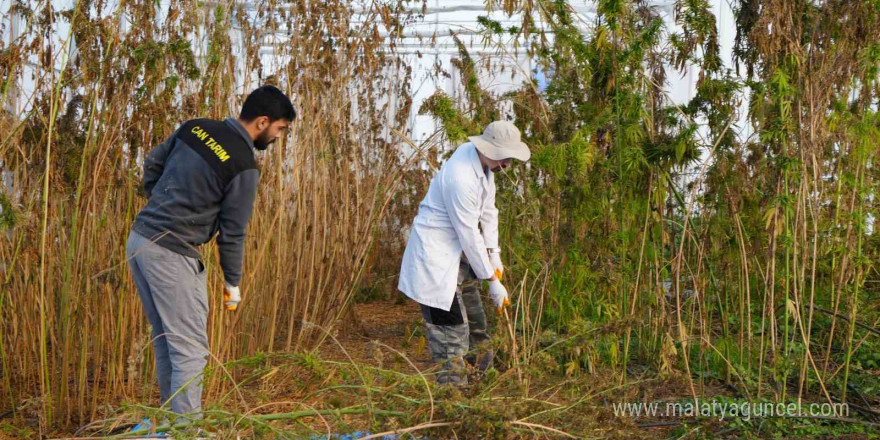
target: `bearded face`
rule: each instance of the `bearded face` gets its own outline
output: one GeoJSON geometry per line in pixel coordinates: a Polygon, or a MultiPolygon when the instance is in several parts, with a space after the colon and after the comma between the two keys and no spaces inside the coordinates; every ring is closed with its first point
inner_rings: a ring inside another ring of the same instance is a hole
{"type": "Polygon", "coordinates": [[[261,132],[254,141],[254,145],[256,149],[261,150],[266,150],[267,147],[274,142],[275,138],[270,135],[269,131],[270,127],[268,127],[261,132]]]}

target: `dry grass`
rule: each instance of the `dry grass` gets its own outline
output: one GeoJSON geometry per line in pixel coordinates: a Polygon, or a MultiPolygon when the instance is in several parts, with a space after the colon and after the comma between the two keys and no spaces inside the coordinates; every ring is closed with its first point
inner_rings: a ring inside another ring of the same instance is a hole
{"type": "MultiPolygon", "coordinates": [[[[610,381],[611,371],[599,372],[595,375],[562,379],[554,374],[537,374],[537,368],[548,368],[542,364],[529,374],[533,379],[527,386],[516,381],[514,370],[500,364],[501,369],[462,389],[436,387],[431,378],[432,366],[425,350],[418,310],[413,304],[381,301],[357,305],[352,309],[360,324],[338,328],[318,347],[304,354],[263,354],[227,363],[226,368],[233,371],[241,398],[232,393],[218,395],[209,400],[205,419],[194,424],[226,438],[251,437],[299,438],[315,435],[372,431],[373,435],[422,431],[421,435],[466,438],[647,438],[659,431],[639,429],[633,421],[615,418],[603,400],[624,394],[633,397],[647,392],[669,398],[683,396],[683,381],[637,381],[621,386],[610,381]],[[385,319],[373,318],[380,310],[385,319]]],[[[122,433],[146,415],[158,420],[169,414],[138,401],[120,405],[115,412],[77,431],[78,436],[95,436],[122,433]]],[[[194,428],[187,420],[177,420],[170,423],[183,433],[194,428]]],[[[494,341],[502,353],[510,351],[510,345],[501,334],[494,341]]],[[[230,381],[226,374],[214,369],[210,374],[222,376],[217,380],[230,381]]],[[[159,396],[154,393],[148,402],[156,402],[159,396]]]]}

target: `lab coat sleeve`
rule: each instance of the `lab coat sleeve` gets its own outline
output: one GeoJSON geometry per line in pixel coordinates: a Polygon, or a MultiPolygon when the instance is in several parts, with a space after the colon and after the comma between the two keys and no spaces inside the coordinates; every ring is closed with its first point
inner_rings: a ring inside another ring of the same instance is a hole
{"type": "Polygon", "coordinates": [[[446,180],[443,193],[444,202],[451,223],[458,237],[463,250],[476,276],[480,279],[488,279],[494,275],[494,268],[488,258],[487,248],[482,234],[479,229],[479,193],[482,189],[478,186],[480,182],[475,182],[469,179],[451,178],[446,180]]]}
{"type": "Polygon", "coordinates": [[[493,184],[485,201],[483,211],[480,217],[480,223],[486,248],[499,248],[499,242],[498,211],[495,204],[495,188],[493,184]]]}

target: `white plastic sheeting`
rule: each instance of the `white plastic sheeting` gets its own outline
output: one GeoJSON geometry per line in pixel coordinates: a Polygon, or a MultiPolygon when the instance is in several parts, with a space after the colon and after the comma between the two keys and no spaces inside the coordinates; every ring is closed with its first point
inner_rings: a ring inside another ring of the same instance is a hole
{"type": "MultiPolygon", "coordinates": [[[[439,128],[432,116],[416,114],[423,101],[437,90],[441,90],[454,97],[460,97],[462,93],[460,78],[450,61],[459,55],[451,35],[455,33],[469,48],[471,56],[479,63],[491,58],[493,68],[480,70],[480,81],[485,88],[496,94],[519,88],[526,81],[543,81],[544,76],[524,53],[521,46],[517,52],[512,36],[492,37],[487,48],[477,20],[477,16],[485,16],[507,27],[520,25],[520,16],[508,16],[500,11],[486,12],[484,0],[427,0],[424,10],[414,2],[411,11],[420,14],[424,11],[422,18],[405,30],[405,36],[397,47],[411,65],[413,104],[409,122],[409,135],[417,143],[425,140],[439,128]],[[449,75],[437,75],[438,68],[449,75]]],[[[718,21],[722,59],[728,67],[732,65],[731,53],[735,34],[734,17],[728,0],[709,0],[718,21]]],[[[681,77],[671,67],[667,88],[671,101],[680,104],[688,101],[693,95],[698,72],[689,67],[681,77]]],[[[28,111],[27,102],[34,89],[33,64],[37,61],[32,59],[32,64],[24,67],[24,71],[13,91],[15,98],[6,101],[7,108],[17,112],[28,111]]],[[[0,0],[0,20],[3,26],[1,38],[7,43],[18,35],[27,24],[21,17],[9,12],[14,0],[0,0]]],[[[275,55],[275,46],[284,42],[286,33],[282,30],[275,34],[267,32],[261,52],[266,77],[286,61],[275,55]]],[[[676,30],[673,0],[657,0],[650,3],[665,20],[668,32],[676,30]]],[[[581,19],[587,33],[595,15],[595,1],[574,1],[571,6],[581,19]]],[[[65,47],[64,43],[69,27],[63,20],[58,20],[52,46],[59,52],[65,47]]],[[[202,35],[193,45],[197,56],[206,53],[208,47],[202,35]]],[[[56,10],[71,8],[76,0],[56,0],[51,3],[56,10]]],[[[257,78],[235,78],[243,90],[258,82],[257,78]]],[[[352,4],[355,12],[366,11],[369,4],[357,1],[352,4]]],[[[245,51],[237,35],[233,34],[233,45],[237,51],[245,51]]],[[[116,2],[112,0],[105,5],[105,13],[112,13],[116,2]]],[[[735,129],[741,134],[748,129],[742,119],[735,129]]],[[[60,53],[55,58],[56,66],[60,67],[66,57],[60,53]]],[[[156,7],[164,10],[168,8],[169,0],[161,0],[156,7]]],[[[123,32],[135,25],[123,17],[123,32]]],[[[73,45],[67,45],[67,58],[74,55],[73,45]]],[[[355,26],[359,22],[357,14],[353,21],[355,26]]],[[[29,0],[35,6],[42,2],[29,0]]],[[[165,17],[161,10],[157,17],[165,17]]]]}

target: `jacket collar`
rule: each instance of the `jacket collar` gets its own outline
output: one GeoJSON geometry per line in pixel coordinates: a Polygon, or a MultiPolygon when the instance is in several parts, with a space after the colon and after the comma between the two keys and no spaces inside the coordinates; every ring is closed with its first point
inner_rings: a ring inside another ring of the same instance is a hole
{"type": "Polygon", "coordinates": [[[253,151],[255,147],[250,135],[243,125],[237,119],[232,117],[227,117],[224,121],[227,125],[234,129],[246,142],[253,151]]]}

